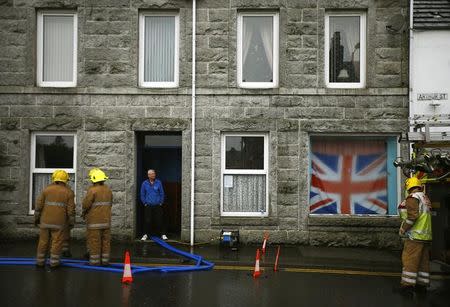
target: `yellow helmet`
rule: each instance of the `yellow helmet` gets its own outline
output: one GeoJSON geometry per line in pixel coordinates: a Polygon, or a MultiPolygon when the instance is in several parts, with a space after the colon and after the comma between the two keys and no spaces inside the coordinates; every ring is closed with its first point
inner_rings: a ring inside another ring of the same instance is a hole
{"type": "Polygon", "coordinates": [[[63,170],[55,170],[52,175],[52,182],[60,182],[67,183],[68,179],[69,181],[69,176],[67,172],[63,170]]]}
{"type": "Polygon", "coordinates": [[[407,178],[405,182],[405,189],[408,191],[413,188],[416,187],[422,188],[422,182],[416,177],[410,177],[412,178],[407,178]]]}
{"type": "Polygon", "coordinates": [[[108,178],[105,173],[101,170],[97,168],[93,168],[89,173],[90,180],[94,183],[101,182],[107,180],[108,178]]]}
{"type": "Polygon", "coordinates": [[[92,168],[89,172],[88,176],[91,177],[93,173],[94,173],[100,169],[98,168],[92,168]]]}

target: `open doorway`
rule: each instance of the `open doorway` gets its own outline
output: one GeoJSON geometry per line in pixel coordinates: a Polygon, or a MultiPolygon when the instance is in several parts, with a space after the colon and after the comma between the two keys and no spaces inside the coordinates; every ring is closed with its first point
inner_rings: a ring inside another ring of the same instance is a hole
{"type": "Polygon", "coordinates": [[[163,207],[164,215],[164,220],[168,233],[169,239],[179,239],[181,231],[181,180],[182,176],[181,172],[182,160],[182,136],[181,132],[136,132],[137,147],[136,210],[136,237],[139,238],[146,232],[144,228],[144,208],[139,196],[142,182],[148,179],[147,174],[147,169],[155,169],[158,178],[162,181],[165,194],[165,199],[163,207]]]}

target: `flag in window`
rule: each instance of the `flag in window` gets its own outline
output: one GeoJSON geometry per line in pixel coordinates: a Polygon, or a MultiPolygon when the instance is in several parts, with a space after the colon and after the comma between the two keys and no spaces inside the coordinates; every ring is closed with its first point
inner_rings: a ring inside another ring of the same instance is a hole
{"type": "Polygon", "coordinates": [[[310,212],[314,214],[387,214],[387,181],[386,158],[386,145],[384,141],[372,140],[365,141],[345,140],[338,141],[326,140],[314,140],[312,144],[312,149],[310,197],[310,212]]]}

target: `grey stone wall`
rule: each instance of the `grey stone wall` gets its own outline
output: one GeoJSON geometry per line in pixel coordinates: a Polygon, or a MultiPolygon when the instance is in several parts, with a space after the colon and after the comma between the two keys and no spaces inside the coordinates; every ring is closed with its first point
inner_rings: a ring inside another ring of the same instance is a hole
{"type": "MultiPolygon", "coordinates": [[[[216,237],[222,228],[240,228],[243,241],[260,241],[264,230],[270,231],[272,241],[308,244],[396,246],[396,218],[310,217],[308,213],[308,172],[309,137],[311,133],[338,134],[398,134],[407,129],[408,46],[407,31],[391,31],[386,28],[394,19],[408,20],[408,1],[376,0],[298,1],[236,0],[225,1],[206,0],[198,1],[197,22],[197,121],[195,211],[196,240],[201,241],[216,237]],[[269,218],[232,218],[220,216],[220,134],[228,131],[253,131],[269,133],[269,218]],[[236,20],[239,10],[277,10],[280,15],[280,52],[279,89],[238,89],[236,78],[236,20]],[[341,9],[367,11],[367,87],[363,89],[326,89],[324,83],[324,11],[341,9]]],[[[134,237],[135,203],[135,131],[183,131],[182,238],[187,239],[189,235],[190,150],[191,18],[191,1],[146,0],[82,1],[78,0],[44,1],[7,0],[0,2],[0,230],[2,238],[36,236],[28,210],[30,163],[30,134],[35,131],[69,131],[77,133],[77,212],[80,213],[80,200],[88,184],[86,177],[90,166],[102,167],[108,172],[115,197],[113,213],[113,235],[118,238],[134,237]],[[76,88],[36,88],[36,13],[37,9],[75,9],[78,13],[78,83],[76,88]],[[138,13],[142,10],[178,10],[180,15],[180,87],[175,89],[144,89],[138,87],[138,13]]],[[[77,237],[85,235],[81,220],[74,232],[77,237]]]]}

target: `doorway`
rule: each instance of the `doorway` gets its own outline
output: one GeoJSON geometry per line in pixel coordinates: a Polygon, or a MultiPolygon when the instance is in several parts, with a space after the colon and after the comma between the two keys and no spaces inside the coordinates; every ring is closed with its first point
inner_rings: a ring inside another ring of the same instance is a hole
{"type": "Polygon", "coordinates": [[[146,232],[144,228],[144,208],[140,200],[140,190],[142,182],[148,179],[147,174],[147,169],[154,169],[158,179],[162,181],[165,194],[165,199],[163,207],[164,217],[164,222],[166,226],[169,238],[176,239],[180,237],[181,231],[181,181],[182,175],[181,171],[182,167],[182,136],[181,132],[136,132],[137,145],[136,194],[136,238],[140,238],[146,232]]]}

